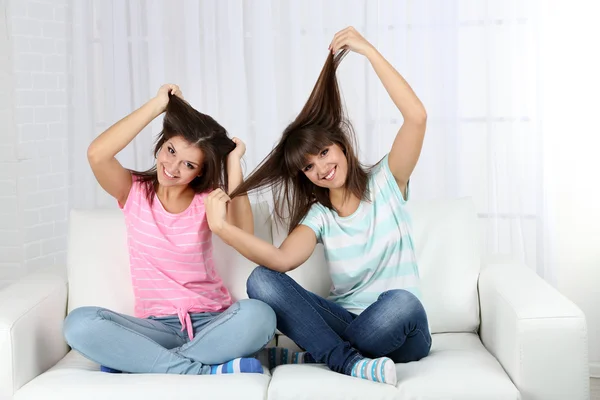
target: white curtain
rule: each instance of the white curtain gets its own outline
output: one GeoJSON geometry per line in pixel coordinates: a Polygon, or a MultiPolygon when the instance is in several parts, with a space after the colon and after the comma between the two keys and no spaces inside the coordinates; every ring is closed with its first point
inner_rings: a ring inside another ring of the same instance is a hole
{"type": "MultiPolygon", "coordinates": [[[[71,204],[77,208],[117,206],[96,183],[86,161],[86,147],[97,134],[147,101],[164,82],[178,83],[192,106],[215,117],[233,135],[247,142],[246,172],[250,172],[271,149],[282,131],[302,107],[325,61],[329,44],[336,31],[351,25],[372,42],[409,82],[428,109],[428,128],[422,156],[412,178],[413,199],[473,197],[480,215],[485,256],[518,259],[545,276],[544,257],[548,249],[545,220],[538,84],[538,3],[533,0],[359,0],[348,1],[284,0],[257,1],[221,0],[73,0],[71,114],[71,204]]],[[[349,114],[358,136],[362,161],[373,164],[389,150],[402,119],[365,57],[351,53],[343,62],[338,77],[349,114]]],[[[118,156],[126,167],[143,170],[152,165],[151,147],[161,123],[158,119],[118,156]]]]}

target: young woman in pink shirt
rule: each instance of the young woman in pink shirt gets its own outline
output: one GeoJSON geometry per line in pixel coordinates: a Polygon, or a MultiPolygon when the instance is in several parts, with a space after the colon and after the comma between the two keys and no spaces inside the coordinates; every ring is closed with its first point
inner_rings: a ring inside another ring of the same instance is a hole
{"type": "MultiPolygon", "coordinates": [[[[233,303],[230,294],[213,266],[212,235],[206,219],[204,201],[209,193],[218,188],[235,189],[243,180],[240,161],[245,151],[245,144],[238,139],[229,139],[226,130],[212,118],[195,110],[183,100],[178,85],[167,84],[160,88],[157,95],[131,114],[112,126],[93,141],[88,150],[89,163],[99,184],[116,199],[125,216],[127,231],[132,282],[135,298],[135,316],[124,315],[100,307],[83,307],[73,310],[65,320],[64,333],[68,344],[86,357],[102,365],[102,370],[110,372],[195,374],[214,374],[244,372],[263,373],[260,361],[252,357],[271,340],[275,332],[276,318],[272,308],[258,300],[243,300],[233,303]],[[144,172],[131,171],[123,167],[115,157],[155,118],[164,112],[163,129],[158,138],[154,152],[156,159],[154,167],[144,172]]],[[[233,200],[227,212],[228,221],[246,232],[253,233],[253,220],[248,197],[244,196],[233,200]]]]}

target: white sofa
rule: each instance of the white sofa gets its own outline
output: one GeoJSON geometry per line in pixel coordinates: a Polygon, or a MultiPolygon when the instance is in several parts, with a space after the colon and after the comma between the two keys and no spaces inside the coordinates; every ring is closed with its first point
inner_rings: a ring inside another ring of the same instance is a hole
{"type": "MultiPolygon", "coordinates": [[[[422,361],[397,365],[398,383],[396,387],[357,379],[332,372],[322,365],[289,365],[276,368],[269,375],[249,374],[218,376],[195,376],[101,373],[98,366],[67,347],[62,336],[62,323],[68,311],[84,305],[103,306],[121,312],[132,313],[133,307],[123,218],[119,210],[75,211],[71,212],[67,273],[57,268],[34,273],[0,292],[0,398],[60,400],[152,399],[258,399],[281,400],[304,399],[421,399],[576,400],[589,398],[586,321],[577,307],[523,265],[482,265],[479,250],[479,225],[470,199],[411,203],[415,240],[423,285],[423,300],[429,316],[433,339],[431,354],[422,361]]],[[[236,299],[246,297],[245,282],[254,265],[215,238],[215,254],[221,274],[236,299]]],[[[310,290],[326,296],[329,283],[321,250],[319,246],[307,263],[289,274],[310,290]]],[[[266,204],[253,205],[257,235],[278,244],[284,237],[283,232],[272,224],[266,204]]],[[[277,336],[279,345],[295,346],[287,337],[277,336]]]]}

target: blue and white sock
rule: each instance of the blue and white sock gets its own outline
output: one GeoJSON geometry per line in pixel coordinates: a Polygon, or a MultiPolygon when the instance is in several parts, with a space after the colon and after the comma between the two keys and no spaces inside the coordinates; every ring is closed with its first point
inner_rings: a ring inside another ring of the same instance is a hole
{"type": "Polygon", "coordinates": [[[280,347],[272,347],[261,350],[255,357],[264,365],[271,369],[275,368],[277,366],[285,364],[301,364],[311,362],[306,358],[307,352],[298,352],[290,351],[289,349],[280,347]]]}
{"type": "Polygon", "coordinates": [[[260,361],[254,358],[237,358],[223,364],[217,365],[212,365],[211,368],[210,374],[221,374],[244,373],[258,373],[262,374],[264,371],[260,361]]]}
{"type": "Polygon", "coordinates": [[[395,363],[389,357],[379,357],[381,358],[371,359],[365,358],[360,360],[355,363],[351,371],[351,376],[369,380],[371,381],[389,384],[395,386],[397,382],[395,363]]]}

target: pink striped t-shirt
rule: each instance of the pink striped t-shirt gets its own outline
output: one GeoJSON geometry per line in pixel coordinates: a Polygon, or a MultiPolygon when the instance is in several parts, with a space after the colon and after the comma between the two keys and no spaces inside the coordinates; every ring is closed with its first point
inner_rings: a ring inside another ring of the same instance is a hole
{"type": "Polygon", "coordinates": [[[213,258],[212,236],[205,214],[204,200],[209,193],[203,193],[195,195],[189,207],[181,213],[173,214],[166,211],[155,193],[152,205],[148,202],[144,185],[134,175],[131,189],[123,209],[127,230],[132,281],[135,298],[135,316],[141,318],[177,315],[182,325],[182,331],[187,328],[188,335],[192,340],[193,332],[190,313],[213,312],[223,311],[232,304],[231,296],[214,267],[213,258]]]}

